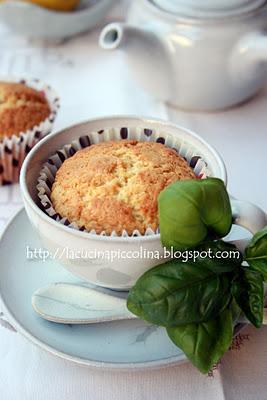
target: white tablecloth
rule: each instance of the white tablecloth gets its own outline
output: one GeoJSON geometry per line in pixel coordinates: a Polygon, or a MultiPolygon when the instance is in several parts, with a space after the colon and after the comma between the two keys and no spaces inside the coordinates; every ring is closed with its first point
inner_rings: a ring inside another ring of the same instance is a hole
{"type": "MultiPolygon", "coordinates": [[[[123,55],[119,52],[104,52],[98,49],[97,43],[98,31],[91,32],[60,45],[52,45],[31,41],[12,35],[0,26],[0,74],[30,75],[38,77],[50,83],[60,94],[62,106],[56,125],[56,129],[96,116],[116,114],[137,114],[171,119],[197,132],[218,149],[224,158],[228,170],[230,191],[234,196],[254,202],[267,210],[266,152],[267,148],[267,89],[247,104],[227,112],[208,114],[187,113],[178,111],[167,110],[165,106],[152,99],[135,84],[126,66],[123,55]]],[[[243,343],[238,350],[229,351],[224,357],[218,371],[214,371],[214,377],[203,376],[189,364],[154,371],[140,372],[105,372],[78,366],[48,354],[29,343],[18,334],[0,326],[0,400],[57,400],[62,398],[66,400],[80,399],[107,400],[148,400],[152,399],[185,400],[193,399],[262,400],[267,399],[267,374],[266,370],[267,356],[267,327],[260,330],[249,327],[243,331],[243,343]]],[[[7,221],[21,205],[18,185],[0,188],[0,231],[4,228],[7,221]]]]}

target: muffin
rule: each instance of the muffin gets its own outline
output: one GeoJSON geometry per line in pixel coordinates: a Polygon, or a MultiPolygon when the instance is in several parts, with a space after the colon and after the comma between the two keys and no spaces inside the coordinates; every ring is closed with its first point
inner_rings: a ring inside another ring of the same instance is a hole
{"type": "Polygon", "coordinates": [[[18,181],[21,167],[26,156],[35,144],[46,135],[51,132],[53,123],[56,117],[59,106],[59,100],[51,88],[36,79],[28,80],[8,79],[7,81],[1,80],[0,83],[0,185],[10,184],[18,181]]]}
{"type": "Polygon", "coordinates": [[[22,132],[25,132],[44,121],[49,115],[51,111],[48,103],[43,92],[40,92],[21,83],[5,82],[0,82],[0,140],[6,137],[10,137],[13,135],[18,135],[22,132]]]}
{"type": "Polygon", "coordinates": [[[65,160],[57,171],[51,192],[51,201],[56,212],[62,217],[67,218],[70,223],[75,223],[80,228],[84,228],[89,231],[94,230],[99,234],[104,231],[108,235],[114,231],[120,235],[124,229],[130,236],[136,229],[143,235],[149,227],[155,232],[159,224],[158,216],[157,199],[160,192],[171,183],[178,180],[196,178],[194,172],[184,159],[178,155],[176,151],[156,142],[140,142],[131,140],[104,142],[90,146],[78,151],[71,157],[65,160]]]}

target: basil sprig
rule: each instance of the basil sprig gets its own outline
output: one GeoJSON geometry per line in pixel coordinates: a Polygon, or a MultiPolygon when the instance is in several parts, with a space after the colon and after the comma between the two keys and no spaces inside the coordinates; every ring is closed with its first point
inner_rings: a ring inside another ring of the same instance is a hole
{"type": "Polygon", "coordinates": [[[230,347],[233,334],[233,327],[241,312],[257,328],[261,327],[263,316],[263,298],[264,294],[263,283],[267,278],[267,228],[256,234],[246,248],[244,259],[235,246],[221,240],[211,241],[211,237],[221,237],[228,233],[231,228],[232,217],[229,198],[223,183],[218,179],[210,178],[206,180],[181,181],[171,185],[159,196],[161,242],[168,248],[197,250],[198,252],[211,250],[211,257],[205,258],[197,257],[194,261],[190,259],[186,262],[181,259],[174,259],[151,269],[141,276],[129,293],[127,301],[128,309],[143,320],[165,327],[171,340],[182,349],[188,358],[201,372],[206,373],[230,347]],[[225,256],[219,258],[213,257],[218,251],[225,256]]]}

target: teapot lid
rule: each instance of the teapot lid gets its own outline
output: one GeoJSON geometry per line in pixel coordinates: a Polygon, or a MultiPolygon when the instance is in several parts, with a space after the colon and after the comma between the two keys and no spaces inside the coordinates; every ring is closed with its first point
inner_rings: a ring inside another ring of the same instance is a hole
{"type": "Polygon", "coordinates": [[[251,11],[258,8],[264,4],[267,0],[152,0],[155,5],[159,7],[165,11],[189,17],[195,17],[206,18],[213,17],[211,18],[230,16],[239,14],[251,11]]]}

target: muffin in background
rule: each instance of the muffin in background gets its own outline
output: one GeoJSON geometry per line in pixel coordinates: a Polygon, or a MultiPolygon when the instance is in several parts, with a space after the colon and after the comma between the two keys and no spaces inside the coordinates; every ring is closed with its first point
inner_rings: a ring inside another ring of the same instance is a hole
{"type": "Polygon", "coordinates": [[[53,123],[56,117],[59,106],[59,99],[51,88],[36,79],[23,80],[14,78],[1,79],[0,80],[0,185],[10,184],[18,181],[21,166],[26,156],[33,146],[42,138],[46,135],[51,132],[53,123]]]}
{"type": "Polygon", "coordinates": [[[14,135],[17,135],[30,129],[39,124],[49,116],[51,112],[48,102],[43,92],[40,92],[21,83],[0,82],[0,139],[14,135]]]}
{"type": "Polygon", "coordinates": [[[52,187],[51,198],[54,209],[62,218],[67,218],[69,223],[75,223],[79,228],[83,228],[88,231],[95,230],[97,234],[104,232],[109,235],[115,232],[120,235],[125,229],[130,236],[136,229],[143,235],[149,227],[155,232],[159,226],[157,201],[158,195],[165,187],[177,180],[197,178],[192,169],[188,164],[176,151],[156,142],[139,142],[135,140],[121,140],[104,142],[90,146],[78,151],[71,157],[65,160],[58,170],[52,187]]]}

